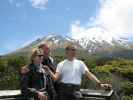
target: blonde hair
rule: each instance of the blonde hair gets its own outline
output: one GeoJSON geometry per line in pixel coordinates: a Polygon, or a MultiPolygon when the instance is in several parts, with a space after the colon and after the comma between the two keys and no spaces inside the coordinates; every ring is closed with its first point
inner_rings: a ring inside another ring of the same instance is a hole
{"type": "Polygon", "coordinates": [[[33,61],[33,59],[38,55],[43,55],[43,51],[40,49],[36,48],[32,50],[32,53],[30,58],[31,60],[32,63],[33,61]]]}

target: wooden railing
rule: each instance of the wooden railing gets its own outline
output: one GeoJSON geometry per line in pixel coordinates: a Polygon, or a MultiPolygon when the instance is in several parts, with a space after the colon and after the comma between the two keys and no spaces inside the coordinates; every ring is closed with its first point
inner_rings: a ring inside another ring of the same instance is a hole
{"type": "MultiPolygon", "coordinates": [[[[77,91],[82,95],[79,96],[80,100],[111,100],[111,98],[113,94],[114,91],[112,90],[108,91],[102,90],[96,90],[84,89],[80,89],[80,91],[77,91]]],[[[3,90],[1,91],[0,92],[0,100],[23,100],[21,96],[21,94],[20,90],[3,90]]]]}

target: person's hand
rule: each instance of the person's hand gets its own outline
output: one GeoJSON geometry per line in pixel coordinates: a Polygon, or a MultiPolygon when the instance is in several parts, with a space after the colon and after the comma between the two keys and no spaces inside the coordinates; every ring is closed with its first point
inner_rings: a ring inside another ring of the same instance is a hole
{"type": "Polygon", "coordinates": [[[102,83],[101,82],[100,87],[106,90],[107,91],[111,89],[112,87],[112,85],[110,84],[102,83]]]}
{"type": "Polygon", "coordinates": [[[29,70],[26,64],[25,66],[21,67],[20,72],[21,74],[25,74],[29,72],[29,70]]]}
{"type": "Polygon", "coordinates": [[[43,68],[47,71],[48,71],[49,73],[50,69],[48,66],[44,65],[43,68]]]}
{"type": "Polygon", "coordinates": [[[48,97],[46,95],[45,96],[43,92],[37,92],[38,94],[38,98],[41,100],[48,100],[48,97]]]}

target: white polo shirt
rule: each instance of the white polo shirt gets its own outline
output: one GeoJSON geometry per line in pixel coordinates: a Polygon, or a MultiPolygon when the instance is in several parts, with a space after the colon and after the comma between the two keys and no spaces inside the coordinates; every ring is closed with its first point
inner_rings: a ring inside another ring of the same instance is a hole
{"type": "Polygon", "coordinates": [[[65,59],[64,61],[60,62],[57,66],[56,72],[58,72],[59,73],[61,77],[60,82],[65,83],[69,83],[77,85],[80,85],[81,83],[82,75],[86,73],[84,72],[88,70],[88,69],[86,65],[85,65],[83,61],[77,59],[73,59],[72,61],[65,59]]]}

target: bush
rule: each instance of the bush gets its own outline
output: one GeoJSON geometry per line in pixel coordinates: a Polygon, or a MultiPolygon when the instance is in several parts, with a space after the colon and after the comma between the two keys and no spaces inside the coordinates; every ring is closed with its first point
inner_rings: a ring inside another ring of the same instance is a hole
{"type": "Polygon", "coordinates": [[[16,57],[12,56],[12,57],[4,59],[0,59],[0,89],[18,89],[20,87],[19,84],[19,71],[20,67],[26,64],[27,62],[24,57],[21,56],[19,57],[20,56],[16,57]]]}
{"type": "Polygon", "coordinates": [[[129,82],[126,82],[122,83],[122,85],[121,92],[122,92],[126,95],[131,96],[129,95],[133,95],[133,83],[128,81],[129,82]]]}

